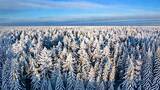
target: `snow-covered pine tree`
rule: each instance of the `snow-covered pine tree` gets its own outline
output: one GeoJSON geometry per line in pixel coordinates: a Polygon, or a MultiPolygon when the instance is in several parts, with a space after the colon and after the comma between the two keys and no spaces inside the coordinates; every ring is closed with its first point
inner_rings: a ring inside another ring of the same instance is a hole
{"type": "Polygon", "coordinates": [[[12,60],[13,56],[11,50],[9,49],[5,52],[7,53],[7,57],[5,63],[3,64],[2,75],[2,85],[1,89],[4,90],[10,90],[10,86],[11,74],[11,68],[12,60]]]}
{"type": "Polygon", "coordinates": [[[31,84],[31,90],[40,90],[41,85],[40,74],[39,70],[40,72],[39,67],[36,66],[38,66],[35,60],[36,59],[34,59],[30,57],[30,59],[29,63],[30,67],[28,73],[30,74],[31,84]]]}
{"type": "Polygon", "coordinates": [[[43,70],[46,74],[47,72],[52,66],[52,59],[51,55],[52,55],[50,50],[47,50],[47,48],[44,48],[40,53],[38,59],[39,59],[37,63],[38,64],[40,65],[40,69],[43,73],[43,70]]]}
{"type": "Polygon", "coordinates": [[[95,90],[96,89],[95,84],[95,71],[93,67],[92,66],[89,73],[89,77],[88,75],[89,79],[88,83],[86,89],[87,90],[95,90]]]}
{"type": "Polygon", "coordinates": [[[62,76],[59,70],[59,74],[57,78],[56,83],[55,90],[65,90],[64,84],[63,83],[62,76]]]}
{"type": "MultiPolygon", "coordinates": [[[[116,64],[117,68],[116,68],[118,72],[115,74],[117,74],[117,78],[115,79],[118,79],[119,83],[123,83],[122,82],[124,78],[123,79],[125,72],[125,68],[124,70],[125,66],[125,62],[128,60],[126,60],[126,56],[127,56],[125,52],[123,52],[123,54],[119,57],[117,61],[117,66],[116,64]]],[[[123,48],[124,48],[124,47],[123,46],[123,48]]]]}
{"type": "Polygon", "coordinates": [[[143,64],[144,64],[142,67],[142,77],[143,85],[143,89],[148,90],[150,90],[152,85],[151,85],[153,78],[153,71],[152,73],[153,69],[152,56],[152,52],[150,48],[149,49],[146,56],[145,60],[143,64]]]}
{"type": "Polygon", "coordinates": [[[63,67],[65,70],[66,71],[73,71],[74,70],[73,66],[74,62],[72,57],[72,53],[68,53],[66,60],[64,63],[63,67]]]}
{"type": "Polygon", "coordinates": [[[95,64],[94,69],[96,73],[96,84],[100,84],[101,80],[102,80],[102,75],[103,71],[102,67],[103,69],[102,64],[98,64],[101,62],[98,60],[97,61],[95,64]]]}
{"type": "Polygon", "coordinates": [[[84,84],[82,79],[80,78],[80,74],[77,74],[75,85],[74,90],[85,90],[84,84]]]}
{"type": "Polygon", "coordinates": [[[45,71],[42,71],[41,76],[41,82],[40,86],[41,84],[40,90],[52,90],[52,87],[51,82],[49,76],[49,72],[45,71]]]}
{"type": "Polygon", "coordinates": [[[26,86],[27,88],[26,81],[27,77],[29,68],[28,59],[27,55],[24,51],[19,57],[19,65],[20,71],[19,72],[20,76],[19,74],[20,79],[19,79],[21,83],[21,86],[24,88],[22,89],[26,88],[27,90],[26,86]]]}
{"type": "Polygon", "coordinates": [[[50,78],[50,69],[52,68],[52,64],[51,51],[49,50],[46,49],[48,48],[44,48],[40,53],[38,63],[40,65],[40,69],[41,73],[40,72],[41,78],[41,88],[39,89],[44,90],[52,90],[50,79],[49,76],[50,78]]]}
{"type": "Polygon", "coordinates": [[[142,70],[142,66],[143,62],[141,57],[140,55],[137,61],[136,59],[135,66],[135,78],[137,86],[137,88],[138,90],[142,90],[142,78],[141,74],[142,70]]]}
{"type": "Polygon", "coordinates": [[[18,40],[13,44],[12,45],[10,50],[13,52],[13,57],[11,65],[11,77],[10,81],[11,85],[11,90],[24,90],[26,89],[24,85],[25,75],[23,75],[25,69],[24,69],[26,64],[25,63],[25,58],[26,56],[25,51],[24,47],[25,49],[25,42],[23,40],[23,36],[18,42],[18,40]]]}
{"type": "Polygon", "coordinates": [[[64,64],[63,68],[67,69],[67,71],[69,71],[67,78],[67,82],[66,87],[67,90],[74,90],[75,83],[75,79],[74,68],[73,67],[74,61],[72,57],[72,53],[69,53],[67,56],[66,62],[64,64]]]}
{"type": "Polygon", "coordinates": [[[62,43],[59,41],[56,47],[58,55],[60,55],[63,49],[62,43]]]}
{"type": "Polygon", "coordinates": [[[40,78],[40,74],[37,73],[39,72],[35,73],[35,75],[32,75],[31,78],[32,82],[31,80],[31,90],[40,90],[41,84],[40,80],[41,82],[40,78]]]}
{"type": "Polygon", "coordinates": [[[152,87],[152,89],[157,90],[159,90],[160,88],[160,48],[159,46],[156,52],[156,59],[154,61],[154,77],[152,87]]]}
{"type": "Polygon", "coordinates": [[[92,60],[90,61],[95,62],[94,60],[102,58],[101,57],[100,44],[98,40],[97,39],[93,42],[93,46],[94,50],[92,54],[93,56],[92,55],[92,60]]]}
{"type": "Polygon", "coordinates": [[[129,61],[129,63],[126,74],[124,78],[125,78],[124,82],[122,84],[122,90],[135,90],[137,87],[135,79],[135,67],[133,62],[133,58],[130,58],[129,61]]]}
{"type": "MultiPolygon", "coordinates": [[[[60,73],[61,75],[62,66],[62,62],[60,58],[59,59],[57,55],[54,54],[56,53],[52,53],[53,55],[51,56],[54,56],[53,66],[54,66],[51,71],[51,77],[52,89],[55,90],[57,79],[59,76],[60,73]]],[[[52,52],[53,52],[53,51],[52,50],[52,52]]],[[[61,58],[62,58],[62,57],[61,56],[61,58]]]]}
{"type": "Polygon", "coordinates": [[[41,35],[40,34],[41,33],[38,33],[39,35],[38,34],[36,47],[35,53],[37,54],[40,53],[40,52],[43,48],[43,39],[41,35]]]}
{"type": "Polygon", "coordinates": [[[115,76],[116,71],[115,73],[116,65],[115,67],[114,63],[111,69],[110,75],[109,76],[108,89],[110,90],[114,90],[114,86],[115,76]]]}
{"type": "Polygon", "coordinates": [[[119,51],[119,43],[115,43],[117,44],[113,47],[116,47],[114,49],[114,53],[113,58],[111,55],[110,57],[111,53],[108,57],[109,57],[109,61],[111,65],[110,70],[109,76],[108,87],[109,90],[114,90],[115,77],[116,73],[116,63],[118,59],[119,51]]]}
{"type": "Polygon", "coordinates": [[[100,64],[97,64],[95,66],[97,65],[98,67],[97,66],[98,69],[95,68],[94,66],[95,70],[98,70],[96,72],[96,90],[105,90],[105,84],[103,80],[103,74],[102,76],[103,72],[104,65],[103,62],[104,64],[103,60],[103,58],[100,64]]]}
{"type": "MultiPolygon", "coordinates": [[[[65,61],[67,56],[68,51],[67,53],[67,49],[68,48],[64,47],[59,57],[61,57],[59,58],[65,61]]],[[[56,57],[55,55],[54,57],[56,57]]]]}
{"type": "Polygon", "coordinates": [[[14,90],[23,90],[22,85],[21,87],[21,83],[19,79],[20,79],[20,75],[19,77],[20,73],[19,71],[20,71],[19,65],[18,58],[14,58],[12,61],[11,66],[11,78],[10,82],[11,88],[9,89],[14,90]]]}
{"type": "MultiPolygon", "coordinates": [[[[114,86],[115,73],[115,63],[112,53],[113,51],[110,50],[112,46],[110,47],[111,46],[106,46],[105,45],[104,52],[102,52],[106,54],[104,54],[107,60],[105,63],[104,69],[103,72],[103,79],[105,83],[105,87],[108,89],[109,89],[113,90],[114,88],[113,84],[114,86]]],[[[109,45],[112,43],[110,42],[109,42],[109,45]]]]}
{"type": "Polygon", "coordinates": [[[71,43],[70,49],[71,48],[73,52],[76,52],[79,47],[76,40],[74,38],[73,41],[71,43]]]}
{"type": "Polygon", "coordinates": [[[67,80],[67,84],[66,89],[69,90],[74,90],[76,80],[75,79],[75,75],[73,71],[69,71],[68,77],[67,80]]]}
{"type": "Polygon", "coordinates": [[[48,77],[43,77],[41,81],[41,86],[40,90],[53,90],[52,87],[50,80],[48,77]]]}
{"type": "Polygon", "coordinates": [[[106,90],[105,86],[104,81],[101,81],[101,82],[96,89],[97,90],[106,90]]]}
{"type": "Polygon", "coordinates": [[[82,42],[80,45],[80,50],[78,51],[79,57],[78,65],[79,63],[78,68],[79,66],[78,72],[81,72],[82,74],[82,78],[84,81],[85,83],[88,77],[88,74],[90,70],[90,64],[89,57],[85,49],[86,47],[84,43],[82,42]]]}
{"type": "Polygon", "coordinates": [[[56,80],[58,76],[58,69],[57,71],[54,67],[54,70],[51,71],[51,76],[50,81],[51,79],[52,90],[55,90],[56,82],[56,80]]]}
{"type": "Polygon", "coordinates": [[[24,45],[24,44],[22,40],[20,41],[15,41],[17,42],[12,45],[12,50],[15,54],[19,54],[22,53],[24,48],[23,49],[24,45]]]}
{"type": "Polygon", "coordinates": [[[108,60],[104,63],[104,69],[103,70],[102,77],[104,81],[105,87],[108,88],[108,84],[107,84],[109,80],[109,73],[111,65],[111,62],[107,59],[109,58],[105,58],[108,60]]]}

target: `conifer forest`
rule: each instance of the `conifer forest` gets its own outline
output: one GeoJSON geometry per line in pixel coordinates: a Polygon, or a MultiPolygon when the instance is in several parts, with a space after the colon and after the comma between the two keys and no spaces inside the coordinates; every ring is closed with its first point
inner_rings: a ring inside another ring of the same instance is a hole
{"type": "Polygon", "coordinates": [[[14,27],[0,27],[0,90],[160,90],[160,26],[16,26],[14,27]]]}

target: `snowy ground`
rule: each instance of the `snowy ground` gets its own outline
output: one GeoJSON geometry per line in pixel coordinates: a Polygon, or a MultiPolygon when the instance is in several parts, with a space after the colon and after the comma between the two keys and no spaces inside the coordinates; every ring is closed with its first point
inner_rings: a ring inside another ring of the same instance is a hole
{"type": "Polygon", "coordinates": [[[0,27],[0,90],[160,90],[160,26],[29,26],[19,27],[0,27]]]}

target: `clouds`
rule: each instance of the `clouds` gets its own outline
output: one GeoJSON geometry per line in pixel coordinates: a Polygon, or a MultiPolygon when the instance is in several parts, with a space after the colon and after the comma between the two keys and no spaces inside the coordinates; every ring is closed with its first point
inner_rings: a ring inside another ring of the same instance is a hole
{"type": "Polygon", "coordinates": [[[83,1],[59,1],[43,0],[0,0],[0,9],[6,10],[10,9],[14,10],[29,9],[48,9],[63,8],[77,8],[82,9],[97,8],[110,8],[114,6],[110,5],[105,5],[91,2],[83,1]]]}
{"type": "MultiPolygon", "coordinates": [[[[152,5],[150,5],[154,7],[146,7],[146,4],[143,4],[138,1],[136,1],[136,5],[132,0],[132,3],[128,2],[125,2],[128,0],[117,1],[119,0],[114,0],[110,1],[106,0],[101,0],[101,3],[97,0],[0,0],[0,23],[25,22],[50,22],[77,21],[81,22],[81,21],[85,22],[90,21],[108,21],[117,20],[136,19],[160,19],[160,9],[157,8],[152,5]],[[142,4],[141,6],[139,5],[142,4]]],[[[150,1],[146,2],[149,3],[149,2],[150,1]]],[[[141,0],[144,1],[146,0],[141,0]]]]}

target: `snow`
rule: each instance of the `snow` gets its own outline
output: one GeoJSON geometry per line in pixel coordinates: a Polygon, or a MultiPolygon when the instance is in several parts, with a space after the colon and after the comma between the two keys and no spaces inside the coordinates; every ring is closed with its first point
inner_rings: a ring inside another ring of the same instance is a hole
{"type": "Polygon", "coordinates": [[[6,27],[0,28],[0,90],[118,90],[160,90],[160,26],[26,26],[16,27],[6,27]]]}

